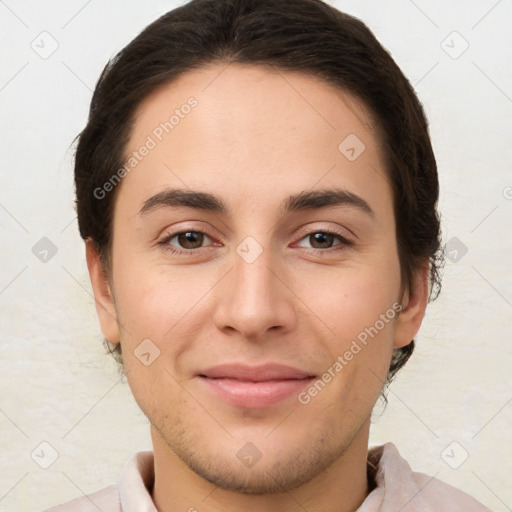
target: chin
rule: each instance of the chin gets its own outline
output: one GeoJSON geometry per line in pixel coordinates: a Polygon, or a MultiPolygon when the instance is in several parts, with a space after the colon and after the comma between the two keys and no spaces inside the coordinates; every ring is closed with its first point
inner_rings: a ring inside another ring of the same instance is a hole
{"type": "Polygon", "coordinates": [[[234,438],[224,438],[224,447],[221,439],[216,443],[212,438],[205,443],[205,436],[201,436],[203,443],[191,431],[181,430],[181,436],[168,436],[166,442],[177,457],[194,472],[203,479],[224,490],[251,495],[258,495],[282,493],[295,489],[312,480],[326,469],[343,454],[348,443],[343,443],[331,434],[314,438],[309,434],[286,445],[286,438],[281,437],[271,440],[255,435],[254,443],[246,442],[240,449],[240,442],[236,442],[237,448],[233,446],[234,438]]]}

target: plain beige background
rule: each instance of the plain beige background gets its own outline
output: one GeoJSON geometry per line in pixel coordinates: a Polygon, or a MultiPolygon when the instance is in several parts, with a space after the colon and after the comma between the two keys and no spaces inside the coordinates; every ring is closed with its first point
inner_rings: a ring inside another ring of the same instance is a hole
{"type": "MultiPolygon", "coordinates": [[[[40,510],[115,482],[126,460],[136,451],[151,449],[148,423],[135,404],[127,384],[120,381],[113,361],[104,353],[73,207],[72,157],[71,142],[84,125],[92,89],[106,61],[154,19],[179,4],[172,1],[57,0],[44,2],[7,0],[0,3],[1,46],[0,106],[3,125],[0,156],[0,217],[2,253],[0,276],[1,337],[0,398],[0,511],[25,512],[40,510]],[[49,252],[42,258],[39,244],[44,244],[49,252]]],[[[431,123],[432,138],[439,165],[444,240],[448,253],[442,295],[429,308],[418,339],[417,351],[390,390],[388,410],[376,407],[371,444],[393,441],[415,470],[425,472],[467,491],[496,512],[512,510],[511,464],[512,378],[512,282],[510,274],[512,199],[512,32],[512,1],[349,0],[328,2],[363,19],[392,54],[417,90],[431,123]]]]}

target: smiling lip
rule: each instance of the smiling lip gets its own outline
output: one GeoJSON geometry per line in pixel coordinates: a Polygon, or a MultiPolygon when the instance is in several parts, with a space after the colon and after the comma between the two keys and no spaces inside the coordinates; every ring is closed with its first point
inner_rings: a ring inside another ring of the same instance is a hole
{"type": "Polygon", "coordinates": [[[279,364],[268,364],[257,366],[251,366],[240,364],[224,364],[207,369],[197,375],[206,386],[208,390],[234,406],[241,407],[259,409],[278,403],[291,395],[299,393],[315,376],[299,369],[279,364]]]}

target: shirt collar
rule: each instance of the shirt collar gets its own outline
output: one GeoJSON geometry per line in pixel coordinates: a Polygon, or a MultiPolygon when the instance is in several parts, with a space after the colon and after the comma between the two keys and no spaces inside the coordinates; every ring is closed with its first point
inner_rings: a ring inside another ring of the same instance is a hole
{"type": "MultiPolygon", "coordinates": [[[[356,512],[397,512],[396,503],[401,503],[404,512],[411,509],[408,505],[413,499],[422,501],[421,497],[417,497],[421,488],[416,480],[411,477],[413,473],[408,463],[400,455],[394,443],[386,443],[385,445],[374,447],[369,450],[367,464],[369,481],[373,483],[373,488],[356,512]]],[[[151,494],[154,483],[154,457],[152,451],[142,451],[133,455],[123,468],[119,484],[119,492],[122,512],[158,512],[151,498],[151,494]]]]}

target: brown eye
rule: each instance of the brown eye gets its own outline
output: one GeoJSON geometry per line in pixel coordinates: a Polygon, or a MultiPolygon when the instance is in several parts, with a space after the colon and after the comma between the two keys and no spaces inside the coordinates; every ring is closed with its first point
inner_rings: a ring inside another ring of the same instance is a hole
{"type": "Polygon", "coordinates": [[[331,247],[336,237],[330,233],[319,232],[308,235],[310,242],[313,248],[327,248],[331,247]]]}
{"type": "Polygon", "coordinates": [[[176,254],[195,254],[196,250],[203,248],[203,244],[208,241],[211,243],[210,237],[203,232],[190,230],[188,231],[177,232],[166,237],[158,244],[164,248],[164,249],[176,254]]]}
{"type": "Polygon", "coordinates": [[[180,233],[176,235],[179,245],[183,248],[189,249],[193,249],[197,248],[201,246],[204,240],[204,234],[199,232],[193,231],[186,232],[180,233]]]}
{"type": "Polygon", "coordinates": [[[346,238],[341,234],[333,231],[323,230],[312,232],[303,237],[300,242],[307,240],[310,245],[303,245],[299,242],[299,246],[306,248],[319,250],[323,249],[327,250],[331,249],[336,250],[343,250],[353,245],[354,243],[346,238]]]}

